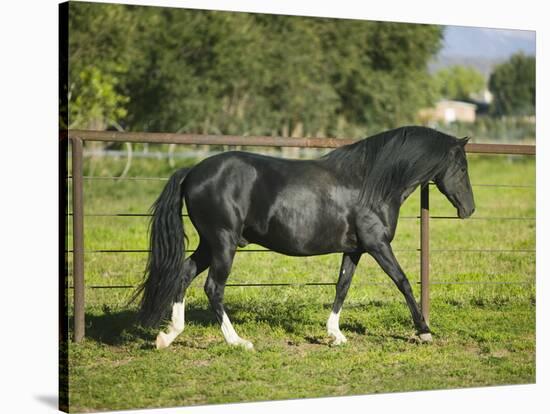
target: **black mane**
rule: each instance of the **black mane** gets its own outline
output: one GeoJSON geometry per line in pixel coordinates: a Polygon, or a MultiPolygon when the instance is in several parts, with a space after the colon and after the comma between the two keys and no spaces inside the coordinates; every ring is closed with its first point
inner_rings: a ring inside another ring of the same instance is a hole
{"type": "Polygon", "coordinates": [[[457,142],[456,138],[430,128],[411,126],[407,126],[377,134],[352,144],[341,147],[325,155],[323,159],[333,164],[337,170],[362,183],[360,202],[362,206],[370,207],[385,201],[413,186],[426,183],[441,171],[446,166],[450,150],[457,142]]]}

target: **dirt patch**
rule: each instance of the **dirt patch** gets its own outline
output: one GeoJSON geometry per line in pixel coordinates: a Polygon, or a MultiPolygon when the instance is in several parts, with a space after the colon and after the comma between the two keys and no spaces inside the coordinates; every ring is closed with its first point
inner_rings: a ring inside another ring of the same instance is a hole
{"type": "Polygon", "coordinates": [[[510,352],[508,350],[504,349],[498,349],[500,350],[493,351],[491,352],[491,356],[497,358],[504,358],[509,356],[510,354],[510,352]]]}
{"type": "Polygon", "coordinates": [[[192,361],[192,365],[198,367],[202,367],[209,366],[211,363],[211,361],[207,360],[194,360],[196,361],[192,361]]]}

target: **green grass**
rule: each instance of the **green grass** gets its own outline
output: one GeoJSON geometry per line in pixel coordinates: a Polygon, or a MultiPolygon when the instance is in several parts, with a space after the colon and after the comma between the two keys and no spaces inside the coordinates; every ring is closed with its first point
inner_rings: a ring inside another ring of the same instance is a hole
{"type": "MultiPolygon", "coordinates": [[[[83,343],[69,346],[69,383],[71,411],[84,411],[172,406],[450,388],[505,384],[531,383],[535,381],[535,258],[533,252],[495,253],[439,252],[435,249],[535,249],[535,220],[431,220],[431,327],[434,333],[434,344],[417,343],[412,322],[402,296],[369,256],[362,257],[342,313],[340,327],[349,340],[344,347],[332,347],[324,329],[334,295],[334,287],[227,287],[225,303],[238,333],[255,344],[254,352],[227,347],[202,290],[205,274],[196,279],[187,293],[186,329],[170,348],[159,352],[151,348],[156,332],[134,326],[135,306],[125,305],[131,293],[128,289],[86,289],[87,338],[83,343]]],[[[271,253],[237,253],[229,283],[263,282],[336,281],[340,255],[305,258],[293,258],[271,253]]],[[[161,181],[85,181],[85,213],[146,212],[165,183],[161,181]]],[[[147,218],[105,217],[85,217],[85,249],[147,249],[147,218]]],[[[474,187],[477,209],[474,217],[535,217],[535,188],[474,187]]],[[[86,285],[136,284],[141,276],[147,256],[143,254],[87,254],[85,258],[86,285]]],[[[502,184],[535,185],[535,164],[532,158],[469,156],[473,184],[502,184]]],[[[403,217],[418,215],[419,195],[417,191],[403,206],[394,249],[419,298],[419,253],[413,250],[419,246],[419,221],[403,217]]],[[[132,175],[149,176],[168,175],[171,170],[163,161],[135,160],[132,175]]],[[[122,171],[123,161],[86,159],[86,171],[94,170],[94,174],[108,176],[122,171]]],[[[433,216],[456,214],[451,205],[432,186],[430,203],[433,216]]],[[[192,249],[198,243],[195,231],[186,223],[192,249]]]]}

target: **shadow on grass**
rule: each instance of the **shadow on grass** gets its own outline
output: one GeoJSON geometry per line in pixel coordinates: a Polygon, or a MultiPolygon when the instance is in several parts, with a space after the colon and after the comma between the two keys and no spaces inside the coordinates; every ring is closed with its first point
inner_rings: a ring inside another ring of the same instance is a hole
{"type": "Polygon", "coordinates": [[[105,344],[112,345],[119,345],[132,340],[151,340],[152,334],[150,330],[139,327],[136,323],[137,311],[133,310],[121,310],[123,311],[106,312],[100,315],[96,314],[86,314],[86,337],[105,344]]]}
{"type": "MultiPolygon", "coordinates": [[[[257,323],[263,323],[272,327],[278,327],[290,334],[303,335],[306,325],[318,327],[319,321],[314,312],[305,303],[252,303],[240,304],[232,303],[228,308],[228,312],[234,324],[257,323]]],[[[114,310],[104,306],[103,312],[86,312],[86,337],[101,343],[112,345],[118,345],[143,342],[143,346],[149,347],[158,333],[159,328],[143,328],[137,322],[137,309],[128,309],[114,310]]],[[[186,321],[194,325],[199,325],[205,327],[218,326],[218,323],[212,311],[203,305],[195,306],[190,304],[185,312],[186,321]]],[[[341,328],[346,331],[362,335],[367,333],[365,326],[357,321],[351,321],[342,323],[341,328]]]]}
{"type": "Polygon", "coordinates": [[[349,331],[353,332],[357,334],[365,335],[366,333],[366,329],[363,325],[356,322],[347,322],[349,323],[344,323],[340,325],[340,328],[345,331],[349,331]]]}
{"type": "MultiPolygon", "coordinates": [[[[92,313],[86,313],[86,337],[101,343],[112,345],[119,345],[131,342],[144,342],[151,343],[158,333],[159,328],[145,328],[139,325],[137,321],[137,310],[124,310],[114,311],[104,307],[102,314],[92,313]]],[[[186,320],[191,321],[195,324],[205,326],[218,325],[212,311],[202,308],[195,308],[191,306],[186,311],[186,320]]]]}

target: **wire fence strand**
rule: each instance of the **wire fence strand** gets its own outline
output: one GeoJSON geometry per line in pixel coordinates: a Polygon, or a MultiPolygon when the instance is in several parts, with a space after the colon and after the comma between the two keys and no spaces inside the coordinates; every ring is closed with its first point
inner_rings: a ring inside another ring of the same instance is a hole
{"type": "MultiPolygon", "coordinates": [[[[517,253],[535,253],[536,249],[431,249],[430,252],[439,253],[517,253]]],[[[84,253],[90,254],[101,253],[149,253],[150,249],[90,249],[88,250],[84,250],[84,253]]],[[[273,250],[267,249],[237,249],[236,252],[243,253],[279,253],[273,250]]],[[[393,249],[394,252],[420,252],[421,248],[405,248],[401,249],[393,249]]],[[[186,249],[184,253],[192,253],[196,250],[186,249]]],[[[65,250],[65,253],[73,253],[72,249],[68,250],[65,250]]]]}
{"type": "MultiPolygon", "coordinates": [[[[261,283],[252,282],[248,283],[227,283],[225,287],[298,287],[321,286],[335,286],[338,284],[334,282],[289,282],[261,283]]],[[[449,281],[441,280],[436,280],[434,281],[429,281],[430,285],[462,285],[466,284],[479,285],[507,285],[530,284],[535,284],[536,280],[506,281],[463,281],[453,280],[449,281]]],[[[138,285],[87,285],[86,289],[134,289],[138,287],[138,285]]],[[[393,286],[393,282],[363,282],[355,287],[370,286],[375,286],[384,285],[393,286]]],[[[419,281],[413,282],[418,285],[422,283],[419,281]]],[[[74,286],[69,286],[69,289],[74,289],[74,286]]]]}
{"type": "MultiPolygon", "coordinates": [[[[84,217],[151,217],[154,215],[150,213],[127,213],[124,212],[120,213],[90,213],[84,214],[84,217]]],[[[501,220],[503,221],[510,220],[523,221],[521,220],[531,221],[536,220],[536,217],[500,217],[496,216],[492,217],[486,216],[484,217],[470,217],[465,221],[474,220],[501,220]]],[[[455,216],[430,216],[430,219],[441,220],[464,220],[460,218],[455,216]]],[[[414,220],[419,220],[421,216],[400,216],[399,219],[414,220]]],[[[72,211],[65,214],[68,216],[72,216],[73,215],[72,211]]],[[[183,217],[190,217],[185,213],[180,215],[183,217]]]]}

